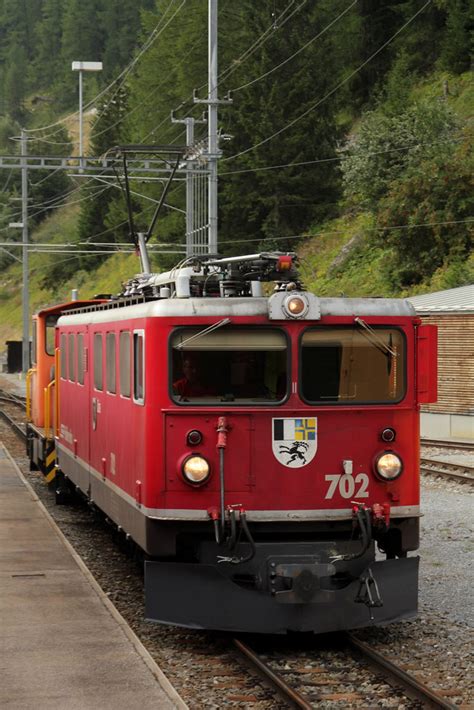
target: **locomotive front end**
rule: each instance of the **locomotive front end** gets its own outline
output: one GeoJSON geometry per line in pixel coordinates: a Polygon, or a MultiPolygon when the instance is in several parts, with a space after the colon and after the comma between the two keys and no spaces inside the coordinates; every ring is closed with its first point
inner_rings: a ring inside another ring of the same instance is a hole
{"type": "Polygon", "coordinates": [[[417,613],[418,557],[412,554],[419,546],[419,403],[434,396],[433,332],[420,325],[407,301],[377,299],[321,299],[298,288],[284,286],[270,298],[203,299],[199,313],[208,312],[205,319],[185,318],[169,323],[167,340],[169,371],[167,395],[171,404],[163,410],[165,493],[166,507],[153,513],[157,528],[173,528],[173,556],[146,562],[146,612],[149,619],[191,627],[272,633],[295,631],[323,632],[395,621],[417,613]]]}

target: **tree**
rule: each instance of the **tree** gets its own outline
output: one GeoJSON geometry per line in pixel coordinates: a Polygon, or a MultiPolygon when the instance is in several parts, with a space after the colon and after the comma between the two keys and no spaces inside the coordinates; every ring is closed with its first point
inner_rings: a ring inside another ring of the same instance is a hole
{"type": "Polygon", "coordinates": [[[440,60],[441,66],[455,73],[461,73],[468,70],[471,64],[472,50],[472,39],[474,27],[474,5],[468,0],[451,0],[447,6],[447,13],[446,28],[443,39],[440,60]]]}
{"type": "MultiPolygon", "coordinates": [[[[222,169],[236,172],[222,177],[222,242],[228,241],[230,250],[241,250],[245,248],[242,243],[230,248],[230,242],[252,239],[252,248],[294,248],[295,241],[283,239],[301,234],[312,221],[318,221],[327,217],[338,195],[338,182],[335,151],[339,132],[336,125],[337,97],[318,103],[334,86],[339,67],[332,62],[331,37],[327,33],[311,44],[311,39],[328,24],[342,7],[342,3],[303,4],[289,21],[276,26],[271,30],[267,41],[244,62],[232,78],[235,89],[234,104],[228,111],[234,137],[226,154],[239,155],[238,159],[222,163],[222,169]],[[288,62],[285,61],[306,43],[307,48],[288,62]],[[288,165],[288,167],[266,170],[269,166],[288,165]],[[315,160],[314,164],[297,165],[315,160]],[[255,79],[255,83],[244,86],[255,79]]],[[[272,23],[268,5],[247,3],[242,11],[247,44],[251,45],[250,38],[262,37],[272,23]]]]}
{"type": "MultiPolygon", "coordinates": [[[[71,73],[71,61],[98,61],[102,60],[104,38],[101,26],[98,20],[101,5],[100,0],[69,0],[64,9],[62,32],[61,70],[63,95],[62,100],[63,105],[72,103],[76,96],[77,77],[71,73]]],[[[97,82],[101,81],[95,75],[87,81],[85,88],[86,95],[97,88],[97,82]]]]}
{"type": "Polygon", "coordinates": [[[363,207],[377,208],[378,200],[387,193],[392,182],[398,179],[406,172],[417,168],[421,162],[435,156],[447,158],[453,154],[459,123],[454,115],[445,104],[437,101],[431,101],[409,107],[405,112],[400,114],[386,115],[380,111],[367,113],[361,123],[356,137],[352,139],[348,145],[341,165],[345,195],[348,200],[363,207]]]}
{"type": "Polygon", "coordinates": [[[44,0],[43,4],[41,20],[37,23],[36,30],[37,46],[36,59],[34,64],[35,68],[35,74],[37,85],[51,89],[53,88],[63,70],[61,53],[62,43],[62,28],[64,8],[64,0],[44,0]]]}
{"type": "Polygon", "coordinates": [[[376,239],[386,247],[390,256],[385,263],[385,271],[388,281],[398,288],[412,286],[430,277],[439,267],[448,262],[462,263],[472,252],[474,245],[474,233],[471,225],[466,222],[472,215],[474,204],[472,193],[472,179],[473,161],[459,158],[468,150],[466,146],[461,146],[456,157],[447,162],[436,158],[421,163],[416,171],[392,184],[391,190],[380,205],[379,218],[379,227],[388,227],[376,239]],[[407,225],[406,229],[389,229],[394,225],[407,225]]]}
{"type": "Polygon", "coordinates": [[[27,63],[27,58],[25,50],[21,46],[16,46],[12,48],[8,57],[8,68],[5,75],[4,82],[4,93],[6,108],[9,115],[15,120],[22,120],[25,115],[25,111],[24,100],[26,92],[26,83],[25,79],[27,63]]]}

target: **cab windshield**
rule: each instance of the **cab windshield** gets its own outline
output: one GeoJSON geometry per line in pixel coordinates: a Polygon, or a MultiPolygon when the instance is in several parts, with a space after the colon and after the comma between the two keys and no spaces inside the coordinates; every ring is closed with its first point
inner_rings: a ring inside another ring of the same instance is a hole
{"type": "Polygon", "coordinates": [[[209,332],[207,326],[199,328],[181,328],[172,335],[171,342],[172,358],[171,389],[173,400],[179,403],[210,404],[225,402],[232,404],[255,404],[275,403],[283,400],[287,395],[288,369],[287,340],[283,332],[273,328],[254,328],[222,327],[209,332]]]}
{"type": "Polygon", "coordinates": [[[332,327],[307,329],[302,336],[300,360],[300,390],[302,398],[309,403],[328,404],[356,404],[387,403],[400,401],[405,393],[405,339],[403,333],[395,328],[389,328],[353,326],[336,328],[332,327]]]}

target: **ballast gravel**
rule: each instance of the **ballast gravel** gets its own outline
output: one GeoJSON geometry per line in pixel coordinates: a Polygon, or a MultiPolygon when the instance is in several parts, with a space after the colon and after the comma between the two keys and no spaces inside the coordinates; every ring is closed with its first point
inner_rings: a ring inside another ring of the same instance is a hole
{"type": "MultiPolygon", "coordinates": [[[[357,635],[433,688],[444,693],[445,698],[463,710],[474,709],[474,677],[472,639],[473,616],[471,590],[474,547],[470,537],[474,489],[468,485],[424,478],[422,485],[422,503],[425,516],[422,520],[420,599],[420,614],[416,620],[358,631],[357,635]]],[[[29,472],[22,445],[4,423],[0,421],[0,438],[10,450],[37,493],[111,600],[140,638],[190,708],[250,708],[264,710],[287,707],[254,676],[247,672],[230,648],[226,638],[216,634],[165,627],[144,621],[143,580],[140,564],[131,558],[122,539],[85,505],[57,506],[41,475],[29,472]]],[[[316,706],[326,709],[361,707],[360,690],[374,689],[372,707],[415,708],[416,704],[393,697],[379,689],[377,682],[363,677],[357,678],[346,674],[351,686],[332,687],[325,697],[320,697],[316,706]]],[[[306,642],[300,650],[294,648],[300,667],[320,665],[324,655],[319,639],[310,652],[306,642]]],[[[342,671],[345,663],[335,659],[342,671]]]]}

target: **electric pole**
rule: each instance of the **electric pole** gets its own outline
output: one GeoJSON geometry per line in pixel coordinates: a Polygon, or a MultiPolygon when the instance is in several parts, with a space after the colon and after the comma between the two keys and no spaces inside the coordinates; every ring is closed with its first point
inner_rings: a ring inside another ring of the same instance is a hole
{"type": "MultiPolygon", "coordinates": [[[[195,190],[196,173],[195,168],[196,156],[193,156],[193,151],[195,136],[194,128],[196,124],[203,124],[207,123],[207,119],[196,119],[192,116],[188,116],[182,119],[176,119],[172,111],[171,118],[171,122],[177,124],[185,124],[186,128],[186,145],[188,149],[188,158],[186,164],[187,171],[186,176],[186,256],[188,257],[198,253],[202,253],[200,249],[201,245],[196,243],[197,234],[202,231],[202,225],[196,220],[195,201],[199,187],[195,190]]],[[[202,215],[198,214],[198,220],[202,215]]]]}
{"type": "Polygon", "coordinates": [[[209,253],[217,254],[218,234],[218,193],[218,176],[217,171],[218,149],[217,123],[218,119],[218,90],[217,86],[218,74],[217,38],[218,24],[217,14],[218,10],[218,0],[209,0],[208,10],[209,14],[208,21],[209,26],[208,49],[208,157],[209,172],[208,207],[209,231],[209,253]]]}
{"type": "Polygon", "coordinates": [[[27,154],[27,139],[25,129],[21,130],[21,146],[22,204],[22,272],[23,276],[22,281],[22,312],[23,326],[22,349],[22,367],[23,373],[28,372],[30,362],[29,327],[29,284],[28,243],[28,177],[27,154]]]}

